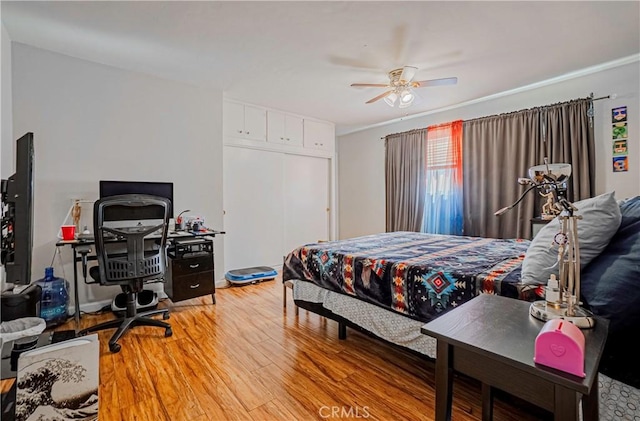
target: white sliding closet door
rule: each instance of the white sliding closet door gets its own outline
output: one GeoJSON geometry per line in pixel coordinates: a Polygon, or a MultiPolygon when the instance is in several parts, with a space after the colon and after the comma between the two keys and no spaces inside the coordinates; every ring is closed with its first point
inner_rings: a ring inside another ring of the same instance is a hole
{"type": "Polygon", "coordinates": [[[299,246],[321,240],[329,240],[329,204],[330,184],[329,159],[308,156],[294,155],[285,155],[284,166],[284,255],[299,246]]]}
{"type": "Polygon", "coordinates": [[[223,196],[225,213],[224,217],[225,271],[256,266],[278,266],[282,264],[284,211],[283,200],[283,166],[284,154],[280,153],[244,148],[225,146],[223,178],[224,192],[223,196]]]}

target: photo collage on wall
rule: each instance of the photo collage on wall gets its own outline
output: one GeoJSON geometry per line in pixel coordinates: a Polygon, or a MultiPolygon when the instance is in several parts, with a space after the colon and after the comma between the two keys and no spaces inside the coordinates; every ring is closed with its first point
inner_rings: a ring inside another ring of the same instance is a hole
{"type": "Polygon", "coordinates": [[[622,106],[620,107],[612,108],[611,119],[612,117],[612,129],[613,167],[613,172],[623,172],[628,171],[628,145],[627,106],[622,106]]]}

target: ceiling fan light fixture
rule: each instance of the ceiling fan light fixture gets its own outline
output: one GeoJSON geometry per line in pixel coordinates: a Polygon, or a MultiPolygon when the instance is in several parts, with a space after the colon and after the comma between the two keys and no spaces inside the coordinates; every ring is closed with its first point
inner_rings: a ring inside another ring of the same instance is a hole
{"type": "Polygon", "coordinates": [[[390,107],[394,107],[397,99],[398,99],[398,95],[394,92],[393,92],[384,98],[384,100],[390,107]]]}
{"type": "Polygon", "coordinates": [[[413,101],[414,96],[412,92],[408,89],[406,89],[401,92],[401,96],[400,97],[402,102],[404,102],[409,103],[413,101]]]}
{"type": "Polygon", "coordinates": [[[387,91],[380,94],[367,101],[366,104],[370,104],[383,99],[392,109],[397,104],[399,108],[405,108],[411,106],[417,99],[420,103],[420,96],[416,94],[413,89],[434,86],[452,85],[457,83],[457,77],[451,77],[447,78],[413,81],[418,69],[412,66],[406,66],[391,70],[388,74],[389,80],[388,84],[372,83],[352,83],[351,86],[356,87],[366,87],[387,88],[387,91]]]}
{"type": "Polygon", "coordinates": [[[399,108],[405,108],[411,105],[415,98],[415,96],[411,90],[407,89],[406,89],[401,92],[400,97],[399,108]]]}

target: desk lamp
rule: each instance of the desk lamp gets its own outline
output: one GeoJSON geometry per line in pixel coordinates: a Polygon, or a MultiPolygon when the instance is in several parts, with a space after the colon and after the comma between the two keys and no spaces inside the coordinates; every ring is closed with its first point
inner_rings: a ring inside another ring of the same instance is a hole
{"type": "Polygon", "coordinates": [[[529,178],[519,178],[517,183],[529,186],[512,205],[501,209],[494,214],[498,216],[517,206],[529,191],[536,189],[544,196],[553,199],[554,212],[558,213],[557,217],[561,224],[561,229],[554,237],[553,245],[558,247],[558,256],[559,278],[552,274],[545,291],[545,300],[532,302],[530,308],[530,313],[533,317],[545,321],[558,318],[566,320],[581,328],[590,328],[594,326],[595,320],[592,314],[579,306],[580,294],[580,259],[577,222],[582,216],[574,214],[578,209],[566,199],[567,182],[571,174],[571,165],[566,163],[554,164],[548,164],[545,157],[545,164],[529,168],[529,178]]]}

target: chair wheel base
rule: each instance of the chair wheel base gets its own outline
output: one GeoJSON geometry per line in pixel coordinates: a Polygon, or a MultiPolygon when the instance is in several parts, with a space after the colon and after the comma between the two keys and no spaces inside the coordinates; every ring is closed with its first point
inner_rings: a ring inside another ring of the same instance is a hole
{"type": "Polygon", "coordinates": [[[167,328],[165,331],[165,337],[171,337],[173,333],[171,328],[167,328]]]}
{"type": "Polygon", "coordinates": [[[117,343],[110,343],[109,346],[110,351],[113,353],[118,353],[121,349],[121,345],[117,343]]]}
{"type": "Polygon", "coordinates": [[[163,313],[163,319],[166,320],[170,318],[170,314],[168,312],[164,312],[166,313],[163,313]]]}

